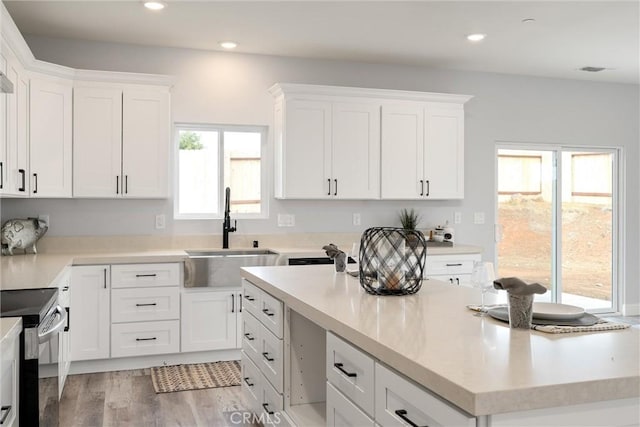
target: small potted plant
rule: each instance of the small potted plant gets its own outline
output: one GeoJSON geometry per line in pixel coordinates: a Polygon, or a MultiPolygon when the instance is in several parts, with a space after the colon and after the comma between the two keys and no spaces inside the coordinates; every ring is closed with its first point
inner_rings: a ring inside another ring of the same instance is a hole
{"type": "MultiPolygon", "coordinates": [[[[419,214],[413,209],[405,209],[400,210],[399,219],[403,229],[409,231],[413,232],[417,232],[417,227],[421,219],[419,214]]],[[[406,237],[406,242],[410,247],[415,248],[417,244],[417,239],[415,233],[409,233],[406,237]]]]}
{"type": "Polygon", "coordinates": [[[403,229],[408,230],[416,230],[417,226],[420,221],[420,215],[413,209],[407,209],[405,208],[400,211],[399,215],[399,219],[403,229]]]}

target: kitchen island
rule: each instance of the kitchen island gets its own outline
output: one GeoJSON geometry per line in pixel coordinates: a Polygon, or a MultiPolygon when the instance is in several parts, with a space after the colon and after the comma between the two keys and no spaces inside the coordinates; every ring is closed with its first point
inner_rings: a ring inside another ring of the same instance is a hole
{"type": "MultiPolygon", "coordinates": [[[[640,330],[636,327],[620,330],[590,333],[550,334],[535,331],[511,330],[508,325],[488,317],[475,317],[465,305],[479,302],[479,291],[426,279],[417,295],[398,297],[377,297],[365,293],[357,279],[345,274],[335,273],[332,266],[246,267],[241,275],[263,292],[283,303],[287,321],[304,319],[336,336],[370,356],[378,363],[389,368],[469,415],[476,417],[477,425],[569,425],[569,420],[576,425],[640,425],[640,330]]],[[[294,341],[287,343],[287,332],[296,326],[285,324],[285,351],[293,351],[294,341]]],[[[284,367],[285,411],[287,413],[286,390],[292,381],[284,367]]]]}

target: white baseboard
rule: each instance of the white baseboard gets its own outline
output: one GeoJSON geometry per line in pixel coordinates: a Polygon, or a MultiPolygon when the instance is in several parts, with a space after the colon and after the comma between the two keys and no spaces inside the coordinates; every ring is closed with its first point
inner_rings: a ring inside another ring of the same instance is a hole
{"type": "Polygon", "coordinates": [[[625,316],[636,316],[640,315],[640,304],[623,304],[622,310],[622,314],[625,316]]]}
{"type": "Polygon", "coordinates": [[[144,356],[137,357],[115,358],[99,360],[79,361],[72,362],[70,368],[70,374],[81,374],[113,371],[139,369],[148,368],[156,366],[170,365],[211,362],[231,360],[240,360],[240,349],[232,349],[230,350],[223,350],[185,353],[144,356]]]}

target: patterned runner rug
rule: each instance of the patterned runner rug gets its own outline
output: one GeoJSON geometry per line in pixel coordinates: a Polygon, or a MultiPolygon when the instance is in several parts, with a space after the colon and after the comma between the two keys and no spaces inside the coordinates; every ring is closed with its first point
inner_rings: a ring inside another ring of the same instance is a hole
{"type": "Polygon", "coordinates": [[[156,393],[162,393],[210,388],[234,386],[240,385],[241,379],[241,374],[240,363],[237,361],[223,361],[217,362],[155,367],[151,368],[151,376],[154,389],[156,393]]]}

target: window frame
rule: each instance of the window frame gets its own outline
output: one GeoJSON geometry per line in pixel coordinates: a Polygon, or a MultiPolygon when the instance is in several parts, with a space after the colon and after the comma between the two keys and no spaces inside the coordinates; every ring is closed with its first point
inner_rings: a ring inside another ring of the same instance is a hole
{"type": "MultiPolygon", "coordinates": [[[[554,160],[555,175],[562,177],[562,162],[556,158],[562,153],[568,151],[572,152],[607,153],[613,156],[612,204],[614,208],[612,214],[612,279],[611,304],[609,308],[588,309],[589,313],[600,314],[620,313],[625,303],[626,287],[626,263],[625,256],[626,236],[626,181],[625,168],[626,160],[624,148],[619,146],[598,146],[544,143],[534,143],[496,140],[494,150],[494,213],[497,227],[499,205],[498,196],[498,156],[501,149],[512,150],[551,151],[554,160]]],[[[557,269],[557,254],[562,252],[561,230],[557,225],[562,223],[562,209],[556,208],[554,219],[554,228],[552,237],[554,250],[552,256],[554,261],[552,274],[556,285],[550,290],[552,302],[562,301],[563,287],[561,274],[557,269]]],[[[561,180],[554,179],[554,206],[562,206],[561,180]]],[[[494,245],[494,263],[498,268],[498,247],[499,241],[496,237],[494,245]]],[[[501,232],[497,229],[497,237],[501,232]]]]}
{"type": "Polygon", "coordinates": [[[269,215],[269,187],[268,183],[267,138],[268,127],[259,125],[237,125],[193,123],[175,122],[172,143],[173,146],[174,166],[173,182],[174,186],[173,203],[173,220],[219,220],[224,218],[224,192],[225,188],[224,177],[224,132],[252,132],[260,134],[260,172],[261,188],[260,213],[232,213],[233,219],[267,219],[269,215]],[[181,131],[199,131],[218,132],[218,192],[219,196],[218,200],[217,213],[179,213],[179,178],[180,174],[179,155],[179,135],[181,131]]]}

